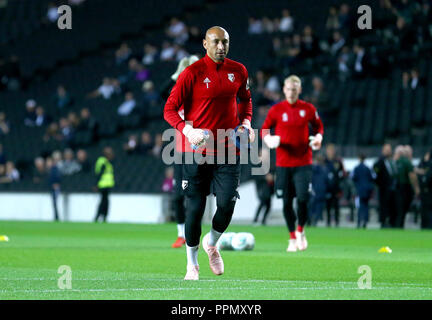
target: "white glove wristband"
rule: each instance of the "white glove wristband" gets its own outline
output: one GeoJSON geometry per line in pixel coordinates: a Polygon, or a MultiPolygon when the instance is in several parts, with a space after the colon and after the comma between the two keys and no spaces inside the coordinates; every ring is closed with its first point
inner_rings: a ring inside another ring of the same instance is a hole
{"type": "Polygon", "coordinates": [[[183,134],[187,137],[189,133],[193,128],[190,124],[186,124],[182,131],[183,134]]]}

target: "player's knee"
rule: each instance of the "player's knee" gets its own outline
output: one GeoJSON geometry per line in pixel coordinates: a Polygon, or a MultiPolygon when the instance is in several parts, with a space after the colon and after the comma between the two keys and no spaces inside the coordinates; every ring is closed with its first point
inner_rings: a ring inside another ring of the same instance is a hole
{"type": "Polygon", "coordinates": [[[223,194],[217,195],[217,201],[216,199],[217,207],[217,208],[225,212],[233,210],[238,197],[238,196],[237,192],[236,194],[223,194]]]}

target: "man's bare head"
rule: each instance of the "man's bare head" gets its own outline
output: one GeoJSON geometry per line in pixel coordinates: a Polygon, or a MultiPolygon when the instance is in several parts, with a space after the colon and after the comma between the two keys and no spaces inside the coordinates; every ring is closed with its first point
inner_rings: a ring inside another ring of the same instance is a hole
{"type": "Polygon", "coordinates": [[[218,26],[215,26],[208,29],[206,33],[205,38],[203,41],[203,45],[206,50],[208,56],[215,62],[222,62],[228,54],[229,48],[229,35],[227,31],[223,28],[218,26]]]}

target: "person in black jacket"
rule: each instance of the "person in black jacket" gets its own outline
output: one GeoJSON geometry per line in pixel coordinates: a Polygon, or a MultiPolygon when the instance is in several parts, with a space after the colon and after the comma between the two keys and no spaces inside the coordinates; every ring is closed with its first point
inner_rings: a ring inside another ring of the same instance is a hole
{"type": "Polygon", "coordinates": [[[335,226],[338,227],[339,225],[339,201],[342,195],[341,183],[345,177],[345,172],[343,164],[341,159],[336,156],[336,147],[332,144],[328,144],[325,151],[326,153],[325,165],[326,165],[328,173],[328,185],[326,198],[327,226],[330,227],[331,225],[331,213],[333,208],[334,214],[335,226]]]}
{"type": "Polygon", "coordinates": [[[392,149],[391,145],[387,143],[382,147],[382,155],[378,161],[374,163],[373,168],[375,172],[376,176],[375,182],[378,187],[379,199],[379,221],[381,225],[381,228],[394,227],[396,222],[396,182],[397,184],[396,176],[397,170],[396,165],[392,157],[392,149]]]}
{"type": "Polygon", "coordinates": [[[365,156],[361,154],[359,157],[361,163],[355,167],[352,173],[351,177],[355,185],[356,189],[357,197],[356,201],[358,205],[358,217],[357,228],[365,228],[369,220],[369,201],[372,195],[373,191],[373,184],[375,177],[375,175],[372,170],[367,167],[364,163],[365,159],[365,156]]]}
{"type": "Polygon", "coordinates": [[[253,219],[254,224],[257,224],[262,209],[264,209],[264,213],[262,219],[262,225],[266,225],[266,220],[271,208],[271,198],[274,193],[274,179],[273,174],[269,173],[265,176],[257,176],[256,181],[255,179],[257,191],[260,202],[259,206],[257,209],[254,220],[253,219]]]}
{"type": "Polygon", "coordinates": [[[416,172],[419,178],[420,191],[421,209],[421,229],[432,229],[432,150],[431,150],[425,154],[419,165],[416,169],[416,172]]]}
{"type": "Polygon", "coordinates": [[[54,215],[54,220],[57,221],[59,220],[58,208],[57,204],[57,200],[60,194],[61,190],[60,184],[61,182],[61,173],[57,165],[58,161],[58,158],[54,156],[53,158],[47,158],[46,161],[46,166],[48,170],[48,182],[52,199],[54,215]]]}

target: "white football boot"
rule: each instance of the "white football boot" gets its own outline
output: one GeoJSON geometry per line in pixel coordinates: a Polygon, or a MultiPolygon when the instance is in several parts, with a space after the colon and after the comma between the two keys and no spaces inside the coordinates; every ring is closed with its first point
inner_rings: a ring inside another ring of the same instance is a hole
{"type": "Polygon", "coordinates": [[[305,231],[303,229],[303,232],[296,231],[296,235],[297,245],[298,250],[302,251],[307,249],[308,245],[308,243],[305,235],[305,231]]]}
{"type": "Polygon", "coordinates": [[[289,252],[296,252],[297,250],[297,240],[295,239],[291,239],[290,238],[288,247],[286,251],[289,252]]]}

